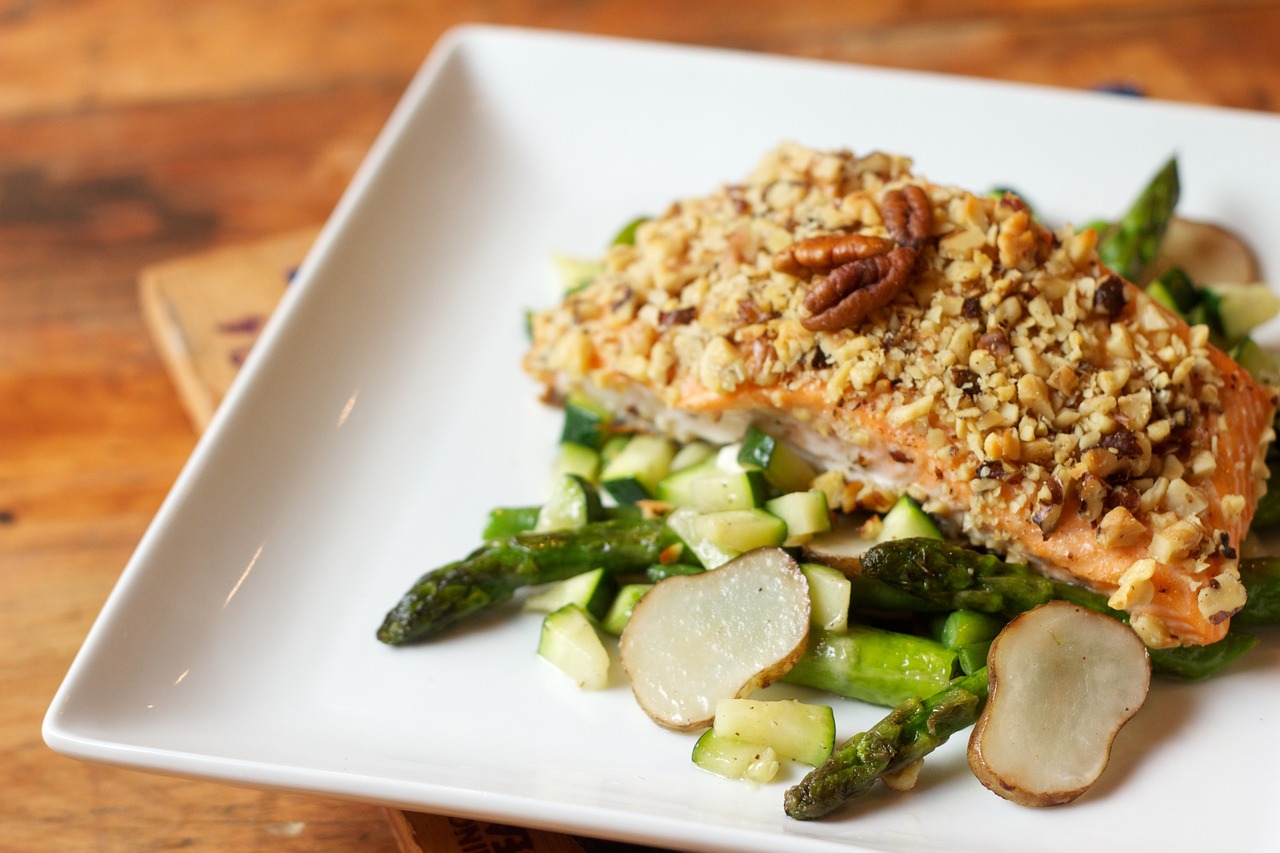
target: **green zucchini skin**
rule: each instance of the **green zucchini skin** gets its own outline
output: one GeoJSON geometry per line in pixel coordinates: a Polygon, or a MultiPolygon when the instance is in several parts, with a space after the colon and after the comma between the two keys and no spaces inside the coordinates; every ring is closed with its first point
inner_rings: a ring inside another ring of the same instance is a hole
{"type": "Polygon", "coordinates": [[[742,440],[737,459],[741,466],[760,469],[768,481],[781,493],[803,490],[808,487],[818,472],[786,443],[752,425],[747,430],[742,440]]]}
{"type": "Polygon", "coordinates": [[[610,426],[610,417],[602,407],[581,396],[571,396],[565,403],[561,439],[561,443],[569,443],[595,449],[599,448],[607,437],[610,426]]]}
{"type": "Polygon", "coordinates": [[[941,540],[945,537],[934,521],[913,498],[904,495],[898,499],[890,510],[883,517],[883,525],[880,537],[883,540],[918,538],[941,540]]]}

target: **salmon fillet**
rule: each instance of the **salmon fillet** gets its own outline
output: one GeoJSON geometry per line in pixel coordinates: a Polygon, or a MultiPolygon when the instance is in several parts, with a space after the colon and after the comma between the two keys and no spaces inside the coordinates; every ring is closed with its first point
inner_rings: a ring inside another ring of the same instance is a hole
{"type": "Polygon", "coordinates": [[[1048,574],[1106,592],[1152,648],[1219,640],[1245,599],[1237,557],[1268,475],[1263,456],[1273,437],[1276,396],[1210,343],[1206,327],[1190,327],[1099,262],[1094,230],[1047,229],[1015,195],[995,198],[928,182],[901,156],[815,150],[787,143],[768,154],[745,181],[678,202],[639,228],[634,245],[612,246],[598,278],[532,318],[532,344],[523,365],[554,399],[584,392],[636,425],[684,440],[735,441],[752,424],[788,440],[824,472],[818,480],[842,509],[883,509],[900,494],[911,495],[959,536],[1048,574]],[[866,305],[833,321],[812,291],[837,288],[846,256],[796,263],[803,246],[813,252],[840,241],[873,261],[853,261],[866,305]]]}

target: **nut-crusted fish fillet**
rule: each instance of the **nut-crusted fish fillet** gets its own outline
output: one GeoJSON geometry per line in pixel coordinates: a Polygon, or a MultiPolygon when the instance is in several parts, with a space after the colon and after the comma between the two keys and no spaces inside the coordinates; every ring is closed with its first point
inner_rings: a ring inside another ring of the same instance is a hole
{"type": "Polygon", "coordinates": [[[1205,327],[1190,327],[1100,264],[1093,230],[1051,232],[1012,194],[996,200],[914,176],[906,158],[876,153],[864,157],[785,144],[766,156],[746,181],[678,202],[639,229],[635,245],[610,248],[603,275],[532,320],[534,340],[524,366],[555,398],[579,390],[605,402],[621,416],[680,438],[738,439],[750,422],[787,437],[828,471],[822,479],[844,507],[882,506],[890,495],[909,493],[971,541],[1109,594],[1149,645],[1205,644],[1221,638],[1245,598],[1236,559],[1267,476],[1262,456],[1273,435],[1275,395],[1210,344],[1205,327]]]}

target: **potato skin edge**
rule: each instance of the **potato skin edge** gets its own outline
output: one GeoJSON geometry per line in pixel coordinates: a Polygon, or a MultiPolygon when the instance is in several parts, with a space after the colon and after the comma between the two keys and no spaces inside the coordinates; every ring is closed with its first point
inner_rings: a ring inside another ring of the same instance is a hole
{"type": "MultiPolygon", "coordinates": [[[[1042,608],[1036,608],[1014,618],[993,642],[988,658],[988,699],[970,735],[967,750],[968,763],[973,774],[983,786],[1002,798],[1021,806],[1037,808],[1068,804],[1077,799],[1089,790],[1101,777],[1109,764],[1115,739],[1123,728],[1137,713],[1143,703],[1139,702],[1128,715],[1118,721],[1102,753],[1098,773],[1086,784],[1077,788],[1036,793],[1005,783],[987,763],[982,753],[982,742],[987,725],[998,700],[1000,672],[997,660],[998,645],[1005,637],[1005,632],[1030,613],[1042,608]]],[[[1147,655],[1147,672],[1150,677],[1150,659],[1147,655]]],[[[1054,601],[1040,607],[1058,606],[1054,601]]],[[[1062,602],[1072,607],[1079,607],[1062,602]]]]}

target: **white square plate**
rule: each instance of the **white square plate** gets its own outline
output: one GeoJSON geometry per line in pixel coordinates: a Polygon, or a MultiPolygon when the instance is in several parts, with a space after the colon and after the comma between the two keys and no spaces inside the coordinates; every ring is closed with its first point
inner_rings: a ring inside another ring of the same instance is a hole
{"type": "MultiPolygon", "coordinates": [[[[604,692],[582,693],[535,657],[537,616],[505,614],[431,644],[392,650],[373,639],[383,614],[419,574],[475,547],[487,509],[541,498],[560,423],[520,371],[523,308],[551,302],[551,253],[593,254],[632,216],[740,178],[778,141],[909,153],[930,179],[977,188],[1016,186],[1050,219],[1079,221],[1119,212],[1171,152],[1181,157],[1185,214],[1232,222],[1260,249],[1267,269],[1280,270],[1279,120],[1272,116],[744,54],[487,28],[451,32],[424,65],[333,216],[231,393],[130,562],[49,711],[44,730],[48,744],[68,755],[144,769],[324,794],[689,849],[786,853],[840,849],[981,851],[1245,848],[1272,831],[1280,701],[1274,640],[1208,686],[1161,684],[1119,741],[1110,770],[1081,802],[1055,810],[1026,810],[994,797],[968,775],[961,737],[931,759],[911,794],[875,793],[865,805],[826,822],[799,823],[782,815],[783,783],[753,787],[698,772],[688,761],[692,740],[648,722],[620,679],[604,692]]],[[[882,710],[840,702],[842,738],[878,719],[882,710]]]]}

